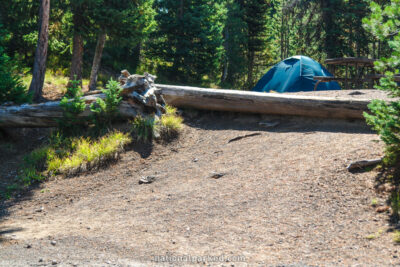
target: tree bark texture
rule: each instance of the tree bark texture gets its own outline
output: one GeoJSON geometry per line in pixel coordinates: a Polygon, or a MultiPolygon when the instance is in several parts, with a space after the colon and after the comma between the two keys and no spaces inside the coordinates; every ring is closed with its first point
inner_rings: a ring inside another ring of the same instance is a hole
{"type": "Polygon", "coordinates": [[[37,46],[35,54],[34,64],[33,69],[32,80],[29,89],[29,93],[31,93],[35,102],[40,101],[42,94],[46,69],[46,65],[48,46],[49,27],[50,5],[50,0],[41,0],[39,15],[39,30],[37,46]]]}
{"type": "Polygon", "coordinates": [[[101,32],[98,37],[98,39],[97,43],[94,57],[91,71],[89,87],[89,90],[96,90],[96,85],[98,76],[98,72],[99,72],[102,55],[106,40],[106,34],[105,32],[101,32]]]}

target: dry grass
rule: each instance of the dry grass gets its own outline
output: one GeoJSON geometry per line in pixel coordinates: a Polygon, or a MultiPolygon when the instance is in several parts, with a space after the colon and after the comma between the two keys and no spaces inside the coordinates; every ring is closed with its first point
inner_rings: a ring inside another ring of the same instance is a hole
{"type": "MultiPolygon", "coordinates": [[[[65,94],[67,85],[69,80],[69,78],[61,73],[55,72],[48,70],[46,72],[44,85],[43,92],[44,97],[48,99],[54,100],[60,98],[65,94]]],[[[32,79],[32,75],[31,74],[27,74],[22,76],[21,77],[22,82],[28,89],[32,79]]],[[[89,79],[84,79],[83,78],[82,83],[84,89],[87,89],[89,83],[89,79]]]]}
{"type": "Polygon", "coordinates": [[[24,164],[16,183],[7,186],[6,197],[10,197],[12,192],[20,188],[30,186],[32,183],[43,180],[50,176],[58,174],[71,175],[86,171],[93,168],[97,168],[101,165],[111,160],[118,158],[119,153],[123,151],[124,147],[132,141],[130,135],[116,131],[108,134],[96,140],[92,140],[88,138],[81,137],[70,140],[58,140],[59,142],[44,146],[36,149],[26,156],[24,160],[24,164]]]}

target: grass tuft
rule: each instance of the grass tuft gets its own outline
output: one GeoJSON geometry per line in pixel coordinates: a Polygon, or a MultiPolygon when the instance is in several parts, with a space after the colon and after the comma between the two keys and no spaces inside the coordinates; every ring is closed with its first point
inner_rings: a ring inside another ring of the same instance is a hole
{"type": "Polygon", "coordinates": [[[159,129],[158,125],[155,119],[150,117],[148,118],[144,118],[140,116],[138,116],[131,122],[132,126],[132,132],[135,137],[138,141],[149,142],[153,140],[153,138],[157,136],[159,129]]]}
{"type": "Polygon", "coordinates": [[[166,115],[161,118],[161,124],[167,131],[171,131],[176,132],[182,129],[183,118],[178,116],[176,116],[166,115]]]}
{"type": "Polygon", "coordinates": [[[377,239],[375,238],[378,237],[374,234],[369,234],[371,235],[367,235],[366,238],[366,239],[371,240],[377,239]]]}
{"type": "Polygon", "coordinates": [[[93,168],[98,167],[105,162],[115,158],[132,139],[129,134],[127,134],[116,131],[104,136],[94,141],[89,138],[63,138],[59,133],[51,136],[49,145],[36,149],[24,158],[24,162],[23,167],[15,183],[7,187],[5,194],[6,198],[10,198],[12,192],[31,185],[36,182],[40,182],[50,176],[57,174],[64,174],[66,175],[73,174],[93,168]]]}
{"type": "Polygon", "coordinates": [[[400,244],[400,231],[396,230],[397,231],[394,231],[393,237],[393,241],[398,244],[400,244]]]}
{"type": "Polygon", "coordinates": [[[177,109],[174,107],[167,105],[166,106],[166,112],[161,118],[160,122],[162,135],[168,138],[175,136],[177,136],[180,130],[182,129],[183,125],[183,118],[178,115],[177,113],[177,109]]]}

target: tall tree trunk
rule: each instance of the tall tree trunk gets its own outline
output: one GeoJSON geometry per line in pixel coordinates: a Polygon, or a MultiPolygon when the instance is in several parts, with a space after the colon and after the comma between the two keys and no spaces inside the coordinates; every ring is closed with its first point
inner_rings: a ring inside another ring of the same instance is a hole
{"type": "Polygon", "coordinates": [[[326,34],[324,42],[324,49],[326,53],[328,58],[332,58],[341,56],[341,51],[337,49],[341,44],[338,34],[339,25],[337,20],[336,22],[334,17],[340,5],[338,1],[332,0],[321,0],[322,16],[323,23],[325,34],[326,34]]]}
{"type": "Polygon", "coordinates": [[[106,33],[105,32],[101,32],[98,37],[93,63],[91,71],[89,87],[89,90],[96,90],[96,85],[98,76],[98,72],[100,67],[100,64],[104,46],[105,46],[106,37],[106,33]]]}
{"type": "Polygon", "coordinates": [[[229,59],[228,54],[229,56],[230,42],[229,35],[229,31],[227,27],[225,27],[224,32],[224,44],[225,54],[223,71],[221,79],[221,83],[224,83],[227,79],[228,75],[229,59]]]}
{"type": "Polygon", "coordinates": [[[142,58],[141,52],[142,50],[142,43],[140,42],[133,48],[133,52],[131,58],[132,58],[131,63],[132,61],[132,66],[134,66],[133,70],[135,74],[136,72],[137,74],[137,70],[140,65],[142,58]]]}
{"type": "Polygon", "coordinates": [[[250,89],[254,86],[253,84],[254,70],[254,66],[255,56],[254,51],[250,51],[249,53],[248,62],[248,66],[247,85],[248,89],[250,89]]]}
{"type": "Polygon", "coordinates": [[[50,6],[50,0],[41,0],[39,15],[39,32],[37,45],[34,62],[32,80],[29,89],[29,93],[33,94],[33,100],[36,102],[41,99],[44,82],[46,67],[46,63],[48,47],[49,26],[50,6]]]}
{"type": "Polygon", "coordinates": [[[83,55],[84,49],[83,38],[81,34],[78,29],[79,29],[81,22],[81,20],[80,15],[78,10],[75,10],[75,12],[73,18],[74,27],[73,46],[73,51],[71,63],[70,74],[70,78],[69,76],[70,81],[73,80],[80,80],[81,86],[82,84],[82,73],[83,55]]]}

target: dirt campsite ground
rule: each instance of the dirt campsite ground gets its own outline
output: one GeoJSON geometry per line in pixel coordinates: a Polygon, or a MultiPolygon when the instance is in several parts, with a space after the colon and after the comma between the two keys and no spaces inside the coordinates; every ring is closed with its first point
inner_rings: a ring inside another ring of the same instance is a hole
{"type": "MultiPolygon", "coordinates": [[[[172,266],[181,265],[242,266],[387,266],[400,264],[400,249],[392,240],[393,235],[388,212],[377,213],[371,203],[375,198],[379,205],[384,205],[388,196],[375,190],[378,171],[349,173],[345,168],[351,161],[382,157],[382,145],[377,137],[363,122],[314,119],[190,111],[184,113],[185,125],[180,139],[168,144],[134,145],[123,154],[121,160],[105,169],[68,179],[57,177],[12,200],[2,203],[0,217],[0,266],[172,266]],[[150,184],[138,184],[139,179],[144,176],[155,176],[155,181],[150,184]],[[274,128],[264,128],[260,122],[280,122],[274,128]]],[[[0,166],[1,176],[13,175],[12,165],[21,156],[7,157],[2,151],[0,166]]],[[[15,147],[22,150],[28,146],[16,137],[15,147]]],[[[40,137],[31,133],[31,137],[40,143],[40,137]]],[[[374,92],[363,93],[366,99],[374,92]]],[[[359,93],[350,97],[360,98],[359,93]]]]}

